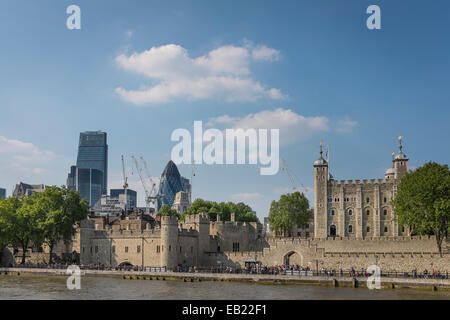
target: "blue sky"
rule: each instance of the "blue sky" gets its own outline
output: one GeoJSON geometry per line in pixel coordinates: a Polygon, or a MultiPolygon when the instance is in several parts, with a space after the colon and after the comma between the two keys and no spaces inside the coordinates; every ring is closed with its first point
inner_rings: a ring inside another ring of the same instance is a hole
{"type": "MultiPolygon", "coordinates": [[[[417,167],[431,160],[448,164],[450,151],[447,146],[449,138],[450,58],[448,13],[450,5],[449,1],[436,1],[426,4],[422,1],[102,1],[38,1],[4,0],[0,14],[0,185],[11,193],[12,186],[19,181],[61,185],[65,182],[70,165],[75,164],[79,132],[87,130],[104,130],[109,134],[109,187],[121,186],[121,154],[143,156],[148,162],[152,175],[159,176],[168,160],[174,143],[169,140],[172,130],[179,128],[192,129],[194,120],[228,119],[220,128],[252,124],[252,120],[259,119],[261,123],[280,127],[281,155],[295,174],[298,186],[313,187],[312,163],[318,156],[319,140],[330,145],[332,174],[338,179],[381,178],[390,164],[391,152],[397,147],[397,135],[404,135],[404,150],[410,159],[410,166],[417,167]],[[373,3],[381,7],[381,30],[367,30],[365,9],[373,3]],[[81,7],[81,30],[68,30],[66,9],[71,3],[81,7]],[[138,101],[120,94],[117,88],[132,92],[157,87],[162,82],[168,86],[138,101]],[[205,91],[200,82],[223,74],[225,67],[228,81],[216,83],[205,91]],[[217,52],[222,54],[201,69],[191,69],[193,60],[211,57],[217,52]],[[141,60],[137,62],[130,58],[135,53],[141,60]],[[154,47],[151,55],[144,54],[154,47]]],[[[194,197],[222,201],[244,201],[251,205],[261,218],[268,214],[270,202],[292,189],[288,178],[281,170],[276,176],[260,176],[258,165],[198,165],[194,182],[194,197]]],[[[190,177],[191,167],[183,164],[179,169],[183,175],[190,177]]],[[[130,178],[135,189],[143,191],[135,174],[130,178]]]]}

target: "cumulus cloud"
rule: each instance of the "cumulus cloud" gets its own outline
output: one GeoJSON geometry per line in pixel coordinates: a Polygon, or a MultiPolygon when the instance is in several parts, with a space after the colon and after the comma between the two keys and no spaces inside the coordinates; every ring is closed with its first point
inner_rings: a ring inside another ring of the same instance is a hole
{"type": "Polygon", "coordinates": [[[190,101],[211,99],[215,99],[228,102],[250,102],[265,98],[281,100],[287,97],[277,88],[268,88],[251,78],[250,63],[255,60],[272,61],[279,59],[279,51],[263,46],[256,47],[248,45],[242,47],[232,46],[223,46],[209,52],[202,56],[191,58],[187,50],[179,45],[168,44],[130,55],[123,54],[116,57],[116,64],[126,70],[140,74],[158,83],[136,90],[129,90],[122,87],[115,88],[115,92],[124,100],[138,105],[146,105],[158,103],[168,103],[178,99],[182,99],[190,101]]]}
{"type": "Polygon", "coordinates": [[[352,131],[353,129],[358,123],[357,121],[353,121],[347,116],[343,119],[338,121],[336,131],[339,133],[348,133],[352,131]]]}
{"type": "Polygon", "coordinates": [[[257,47],[252,50],[252,57],[257,60],[275,61],[280,59],[280,53],[278,50],[261,45],[257,47]]]}
{"type": "Polygon", "coordinates": [[[241,117],[231,117],[227,115],[209,119],[207,123],[211,126],[225,124],[230,125],[235,129],[241,128],[246,129],[254,128],[255,129],[280,129],[280,142],[286,144],[303,140],[314,134],[330,130],[329,129],[328,118],[322,116],[312,117],[305,117],[289,109],[278,108],[274,110],[266,110],[241,117]]]}
{"type": "Polygon", "coordinates": [[[45,169],[34,166],[45,164],[49,162],[55,158],[55,155],[52,151],[42,150],[31,143],[13,139],[9,139],[3,136],[0,136],[0,150],[1,160],[0,164],[14,170],[27,171],[37,174],[45,173],[45,169]]]}

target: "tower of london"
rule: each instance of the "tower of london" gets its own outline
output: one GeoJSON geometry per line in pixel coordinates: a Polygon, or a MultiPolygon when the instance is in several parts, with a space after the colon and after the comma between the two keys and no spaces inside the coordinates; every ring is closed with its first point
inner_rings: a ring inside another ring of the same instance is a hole
{"type": "Polygon", "coordinates": [[[329,162],[323,158],[322,142],[320,146],[320,157],[314,163],[314,238],[339,237],[352,237],[357,238],[406,235],[408,231],[394,220],[392,201],[401,178],[408,172],[408,159],[402,150],[401,136],[399,138],[400,143],[398,152],[393,158],[391,167],[386,170],[384,179],[345,180],[336,181],[329,171],[329,162]]]}

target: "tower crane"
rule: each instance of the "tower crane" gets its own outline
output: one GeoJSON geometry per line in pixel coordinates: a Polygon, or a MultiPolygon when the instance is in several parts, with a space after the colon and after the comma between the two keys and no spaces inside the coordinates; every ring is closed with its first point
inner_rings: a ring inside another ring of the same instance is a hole
{"type": "MultiPolygon", "coordinates": [[[[294,175],[291,171],[287,164],[286,160],[282,158],[282,170],[286,172],[293,188],[294,192],[300,191],[297,187],[296,183],[295,182],[294,175]]],[[[306,189],[303,184],[300,183],[301,186],[304,191],[306,191],[306,189]]]]}
{"type": "Polygon", "coordinates": [[[124,182],[123,189],[124,187],[125,205],[125,213],[127,212],[128,196],[127,198],[128,183],[128,177],[127,177],[125,169],[124,156],[122,155],[122,160],[123,178],[124,182]]]}
{"type": "Polygon", "coordinates": [[[191,205],[192,203],[192,196],[193,182],[193,178],[195,175],[195,160],[193,160],[192,165],[192,169],[190,182],[189,199],[191,205]]]}
{"type": "Polygon", "coordinates": [[[145,193],[146,211],[149,215],[150,211],[150,194],[147,187],[145,183],[145,181],[142,175],[142,169],[139,165],[138,161],[133,155],[132,157],[133,161],[142,184],[145,193]]]}
{"type": "Polygon", "coordinates": [[[159,191],[157,188],[156,184],[152,178],[149,170],[147,164],[146,160],[142,157],[140,157],[141,160],[144,166],[148,180],[149,180],[151,185],[151,189],[148,196],[150,202],[152,202],[154,206],[155,212],[155,214],[158,210],[159,202],[163,197],[163,195],[159,193],[159,191]]]}

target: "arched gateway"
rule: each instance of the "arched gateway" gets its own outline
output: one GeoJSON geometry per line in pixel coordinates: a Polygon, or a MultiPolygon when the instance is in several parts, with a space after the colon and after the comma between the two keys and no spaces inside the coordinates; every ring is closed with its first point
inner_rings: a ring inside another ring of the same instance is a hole
{"type": "Polygon", "coordinates": [[[301,266],[303,265],[303,255],[302,255],[295,251],[290,251],[284,255],[283,261],[284,265],[293,265],[295,264],[301,266]]]}

